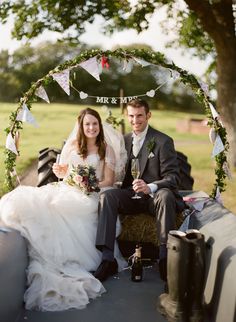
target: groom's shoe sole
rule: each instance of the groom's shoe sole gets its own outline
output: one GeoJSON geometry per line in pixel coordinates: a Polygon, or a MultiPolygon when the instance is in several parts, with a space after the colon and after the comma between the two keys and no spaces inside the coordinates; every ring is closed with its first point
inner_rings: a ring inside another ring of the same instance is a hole
{"type": "Polygon", "coordinates": [[[97,269],[94,274],[94,277],[101,281],[101,282],[105,281],[108,277],[113,275],[117,273],[118,271],[118,265],[116,259],[115,259],[112,261],[103,260],[97,269]]]}

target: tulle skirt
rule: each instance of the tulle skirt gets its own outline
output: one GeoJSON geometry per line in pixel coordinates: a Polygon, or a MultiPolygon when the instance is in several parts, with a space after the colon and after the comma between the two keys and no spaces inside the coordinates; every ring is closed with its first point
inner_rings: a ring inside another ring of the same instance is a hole
{"type": "MultiPolygon", "coordinates": [[[[29,266],[27,272],[28,287],[24,298],[27,309],[35,309],[45,311],[58,311],[73,308],[82,309],[89,303],[89,299],[94,299],[106,291],[101,282],[94,277],[91,272],[96,270],[101,260],[101,254],[95,247],[98,213],[98,201],[99,195],[95,193],[87,196],[74,187],[69,186],[63,182],[54,184],[49,184],[39,188],[35,187],[21,186],[4,196],[0,201],[0,215],[3,222],[7,225],[20,231],[28,242],[29,260],[29,266]]],[[[119,269],[123,268],[126,264],[116,245],[115,255],[119,264],[119,269]]],[[[120,228],[118,223],[117,234],[120,228]]]]}

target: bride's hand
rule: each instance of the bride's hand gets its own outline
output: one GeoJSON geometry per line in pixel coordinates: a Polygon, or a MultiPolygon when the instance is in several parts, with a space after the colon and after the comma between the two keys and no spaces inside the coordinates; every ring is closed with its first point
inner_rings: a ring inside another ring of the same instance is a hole
{"type": "Polygon", "coordinates": [[[66,164],[60,164],[54,163],[52,167],[52,169],[55,175],[59,178],[64,178],[66,175],[68,169],[68,165],[66,164]]]}

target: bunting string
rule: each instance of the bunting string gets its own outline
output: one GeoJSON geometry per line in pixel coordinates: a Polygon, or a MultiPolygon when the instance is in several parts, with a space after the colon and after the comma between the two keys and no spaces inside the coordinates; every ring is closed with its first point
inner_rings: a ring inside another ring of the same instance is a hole
{"type": "Polygon", "coordinates": [[[96,99],[96,103],[107,104],[118,104],[118,101],[122,103],[127,103],[133,99],[135,99],[139,97],[150,96],[148,97],[153,97],[156,95],[156,91],[157,91],[163,86],[170,81],[168,80],[161,84],[156,88],[148,91],[144,94],[140,94],[131,96],[122,96],[124,97],[118,96],[105,96],[103,97],[95,95],[90,95],[82,91],[80,91],[75,87],[71,81],[70,82],[70,87],[71,87],[79,94],[81,99],[91,98],[95,98],[96,99]]]}

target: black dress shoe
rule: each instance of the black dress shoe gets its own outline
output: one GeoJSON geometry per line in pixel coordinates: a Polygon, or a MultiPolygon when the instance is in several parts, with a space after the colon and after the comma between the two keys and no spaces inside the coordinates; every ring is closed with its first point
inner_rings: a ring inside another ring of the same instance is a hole
{"type": "Polygon", "coordinates": [[[94,277],[101,281],[101,282],[106,280],[108,277],[113,275],[117,273],[118,271],[118,265],[116,259],[115,259],[112,261],[103,260],[97,269],[94,274],[94,277]]]}
{"type": "Polygon", "coordinates": [[[167,258],[164,258],[160,259],[158,264],[160,277],[162,280],[166,282],[167,280],[167,258]]]}

